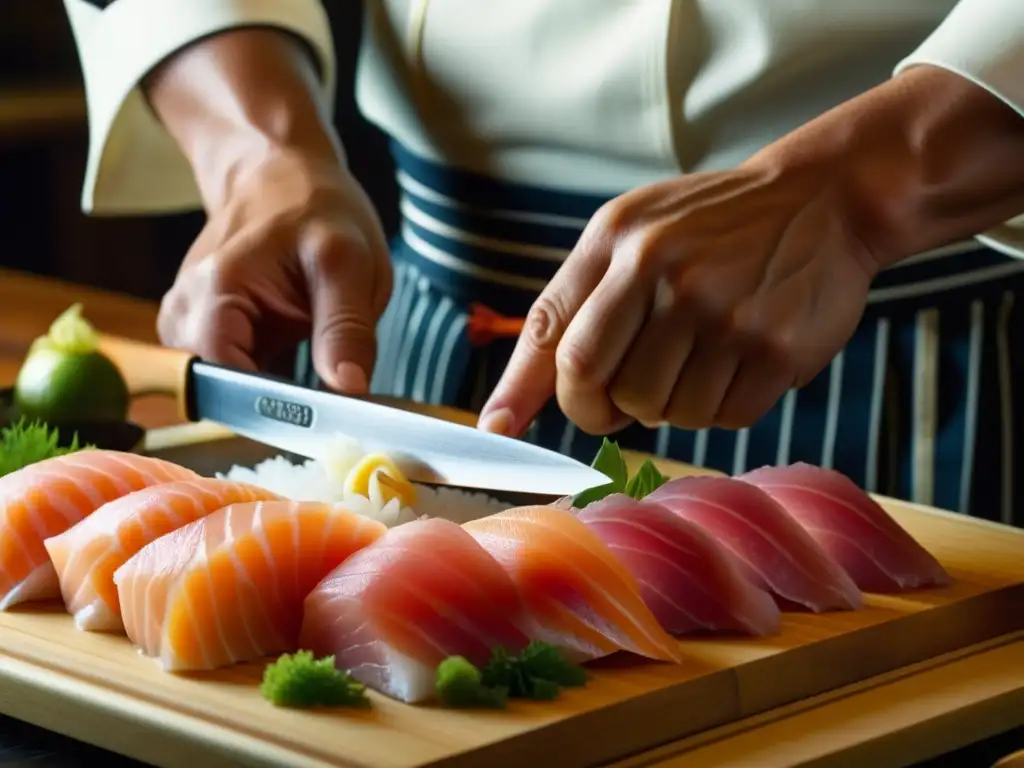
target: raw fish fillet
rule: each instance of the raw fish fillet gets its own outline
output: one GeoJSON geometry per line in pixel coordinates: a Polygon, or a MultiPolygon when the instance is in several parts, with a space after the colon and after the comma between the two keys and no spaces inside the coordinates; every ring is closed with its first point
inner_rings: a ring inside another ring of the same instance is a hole
{"type": "Polygon", "coordinates": [[[703,528],[743,561],[751,578],[787,603],[801,605],[815,612],[858,608],[862,603],[862,595],[848,575],[786,511],[764,492],[752,485],[732,478],[707,476],[692,476],[671,480],[646,497],[648,501],[656,502],[703,528]]]}
{"type": "Polygon", "coordinates": [[[527,618],[514,584],[501,566],[461,526],[438,517],[402,524],[351,557],[325,578],[306,599],[299,645],[319,656],[334,654],[337,667],[347,670],[363,683],[394,698],[414,704],[434,696],[436,668],[449,655],[461,655],[480,667],[487,663],[495,646],[502,646],[516,654],[530,642],[523,630],[527,618]]]}
{"type": "Polygon", "coordinates": [[[29,465],[0,479],[0,611],[23,602],[59,598],[61,594],[58,578],[43,541],[62,533],[108,502],[135,491],[157,484],[200,477],[195,472],[166,461],[129,453],[101,450],[85,450],[29,465]]]}
{"type": "Polygon", "coordinates": [[[580,662],[605,656],[621,649],[655,659],[678,662],[684,660],[678,642],[665,632],[643,600],[637,581],[595,534],[572,513],[546,506],[530,506],[516,508],[466,523],[462,526],[493,556],[512,578],[532,619],[529,633],[531,638],[558,646],[571,661],[580,662]]]}
{"type": "Polygon", "coordinates": [[[780,630],[780,610],[771,595],[748,578],[737,558],[703,529],[653,502],[636,500],[624,494],[613,494],[584,508],[577,515],[603,542],[638,581],[642,597],[664,629],[675,636],[696,631],[736,631],[757,636],[772,635],[780,630]]]}
{"type": "Polygon", "coordinates": [[[339,505],[285,500],[236,504],[224,507],[146,545],[114,573],[126,634],[146,655],[155,657],[165,671],[208,670],[296,649],[304,599],[324,576],[355,552],[379,538],[387,531],[383,524],[351,512],[339,505]]]}
{"type": "Polygon", "coordinates": [[[766,467],[752,471],[738,478],[762,489],[778,502],[846,571],[861,589],[867,592],[888,593],[923,587],[948,585],[952,579],[939,562],[916,541],[876,502],[848,478],[836,471],[800,463],[784,467],[766,467]]]}
{"type": "Polygon", "coordinates": [[[79,630],[116,632],[123,630],[117,592],[113,578],[115,571],[145,545],[166,534],[230,504],[253,501],[281,499],[279,495],[255,486],[217,479],[199,478],[152,486],[127,495],[106,504],[62,534],[46,540],[44,544],[57,573],[66,609],[73,615],[79,630]]]}

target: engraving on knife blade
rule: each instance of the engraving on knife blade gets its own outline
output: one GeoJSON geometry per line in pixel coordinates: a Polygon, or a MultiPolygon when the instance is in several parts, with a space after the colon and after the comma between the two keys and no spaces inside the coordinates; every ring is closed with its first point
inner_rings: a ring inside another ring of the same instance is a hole
{"type": "Polygon", "coordinates": [[[308,428],[312,426],[315,420],[315,412],[313,408],[307,405],[265,396],[259,396],[255,402],[255,410],[263,417],[302,428],[308,428]]]}

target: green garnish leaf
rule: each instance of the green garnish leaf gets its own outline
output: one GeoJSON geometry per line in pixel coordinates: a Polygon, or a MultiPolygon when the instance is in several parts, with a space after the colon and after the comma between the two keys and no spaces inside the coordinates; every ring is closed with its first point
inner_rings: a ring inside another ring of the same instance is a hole
{"type": "Polygon", "coordinates": [[[582,491],[573,498],[573,506],[579,509],[616,493],[623,493],[635,499],[641,499],[658,488],[670,479],[661,474],[650,458],[648,458],[632,478],[628,478],[628,471],[625,459],[618,444],[605,437],[591,466],[610,477],[612,482],[582,491]]]}
{"type": "Polygon", "coordinates": [[[586,671],[566,661],[559,650],[550,644],[534,641],[518,656],[511,655],[503,648],[499,647],[494,650],[491,659],[482,672],[484,685],[506,688],[510,697],[540,700],[548,700],[556,697],[560,687],[576,687],[586,684],[586,671]]]}
{"type": "Polygon", "coordinates": [[[581,492],[573,498],[573,505],[578,508],[582,508],[611,494],[624,492],[628,478],[628,472],[625,460],[617,443],[612,441],[605,437],[591,465],[595,469],[601,472],[610,478],[610,482],[581,492]]]}
{"type": "Polygon", "coordinates": [[[580,666],[568,662],[556,647],[546,643],[533,641],[524,651],[520,658],[523,666],[529,676],[536,679],[548,680],[562,687],[577,687],[585,685],[587,678],[586,671],[580,666]]]}
{"type": "Polygon", "coordinates": [[[482,672],[463,656],[450,656],[437,667],[435,687],[439,698],[448,705],[463,708],[504,708],[507,703],[508,690],[502,687],[484,685],[482,672]]]}
{"type": "Polygon", "coordinates": [[[661,474],[651,459],[647,459],[633,477],[626,484],[625,493],[635,499],[642,499],[668,481],[667,477],[661,474]]]}
{"type": "Polygon", "coordinates": [[[38,420],[29,423],[23,418],[14,424],[0,429],[0,477],[14,472],[32,464],[48,459],[77,452],[81,450],[94,448],[92,446],[79,446],[77,431],[73,436],[69,446],[59,446],[59,431],[38,420]]]}
{"type": "Polygon", "coordinates": [[[260,692],[263,697],[276,706],[303,708],[322,706],[367,706],[371,703],[366,694],[365,686],[355,680],[348,674],[336,668],[333,655],[317,660],[311,651],[299,651],[294,654],[284,654],[266,667],[260,687],[260,692]]]}
{"type": "Polygon", "coordinates": [[[437,671],[436,686],[439,697],[448,705],[463,707],[505,707],[508,698],[519,698],[535,700],[551,700],[557,698],[561,687],[575,687],[584,685],[588,676],[583,669],[566,661],[559,650],[550,644],[534,641],[519,655],[513,655],[501,646],[494,648],[491,658],[481,671],[462,656],[451,656],[440,664],[437,671]]]}

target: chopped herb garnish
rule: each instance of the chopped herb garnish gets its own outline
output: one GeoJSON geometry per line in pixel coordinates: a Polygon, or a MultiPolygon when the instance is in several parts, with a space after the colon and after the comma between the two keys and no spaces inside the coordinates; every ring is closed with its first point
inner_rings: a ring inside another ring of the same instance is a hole
{"type": "Polygon", "coordinates": [[[468,708],[505,708],[507,701],[507,689],[500,687],[489,687],[484,684],[481,671],[463,656],[450,656],[438,666],[435,685],[438,696],[445,703],[453,707],[468,708]]]}
{"type": "Polygon", "coordinates": [[[573,505],[577,508],[581,509],[592,503],[616,493],[626,494],[635,499],[642,499],[666,482],[668,478],[662,475],[651,460],[647,459],[634,476],[629,479],[627,466],[619,445],[605,437],[591,466],[611,478],[609,483],[585,490],[573,497],[573,505]]]}
{"type": "Polygon", "coordinates": [[[311,651],[298,651],[294,655],[284,654],[266,667],[260,689],[261,695],[276,706],[303,708],[322,706],[368,706],[370,702],[366,695],[365,687],[346,673],[336,668],[333,655],[317,660],[311,651]]]}
{"type": "Polygon", "coordinates": [[[14,424],[0,429],[0,477],[14,472],[37,462],[91,448],[94,446],[80,446],[75,432],[69,445],[64,447],[58,445],[59,431],[38,420],[29,423],[23,418],[14,424]]]}
{"type": "Polygon", "coordinates": [[[511,655],[502,647],[495,648],[491,658],[481,671],[464,658],[457,656],[449,657],[437,669],[437,691],[443,701],[453,706],[474,707],[503,707],[507,698],[519,698],[535,700],[550,700],[556,698],[563,687],[576,687],[584,685],[587,678],[585,670],[566,661],[559,650],[550,644],[534,641],[519,655],[511,655]]]}

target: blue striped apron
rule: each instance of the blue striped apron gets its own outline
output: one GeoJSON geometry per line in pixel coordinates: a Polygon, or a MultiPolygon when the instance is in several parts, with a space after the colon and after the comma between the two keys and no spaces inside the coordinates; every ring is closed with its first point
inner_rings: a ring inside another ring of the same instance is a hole
{"type": "MultiPolygon", "coordinates": [[[[689,431],[633,425],[614,436],[626,447],[732,473],[767,464],[803,461],[838,469],[869,490],[1011,524],[1024,524],[1016,450],[1024,447],[1024,414],[1013,408],[1013,391],[1024,382],[1024,313],[1014,300],[1024,289],[1024,262],[985,248],[963,245],[918,256],[877,276],[865,315],[849,345],[808,386],[789,392],[770,413],[749,429],[689,431]]],[[[470,305],[478,301],[504,315],[522,318],[576,241],[590,217],[608,198],[512,184],[439,166],[393,144],[401,193],[402,227],[393,244],[394,294],[378,328],[379,355],[371,389],[378,393],[478,411],[497,382],[514,346],[514,339],[500,339],[475,347],[466,332],[470,305]]],[[[553,400],[532,425],[526,438],[588,462],[601,440],[575,429],[553,400]]],[[[300,355],[299,376],[316,387],[307,356],[300,355]]]]}

